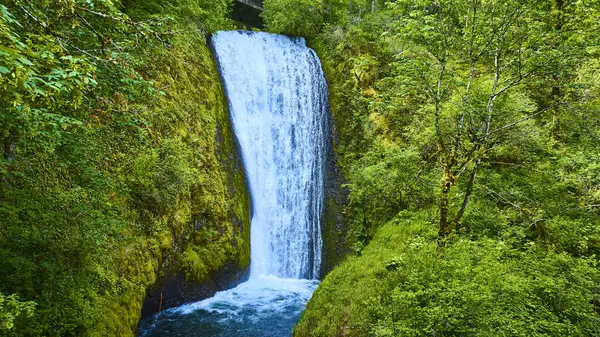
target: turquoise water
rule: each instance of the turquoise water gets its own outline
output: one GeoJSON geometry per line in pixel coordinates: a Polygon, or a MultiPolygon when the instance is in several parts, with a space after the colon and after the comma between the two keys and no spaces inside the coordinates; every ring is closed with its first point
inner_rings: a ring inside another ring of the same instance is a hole
{"type": "Polygon", "coordinates": [[[261,277],[241,284],[235,288],[218,293],[212,298],[165,311],[143,322],[140,326],[139,337],[177,336],[228,337],[242,336],[247,337],[282,336],[291,337],[293,328],[319,281],[312,280],[280,279],[273,277],[261,277]]]}

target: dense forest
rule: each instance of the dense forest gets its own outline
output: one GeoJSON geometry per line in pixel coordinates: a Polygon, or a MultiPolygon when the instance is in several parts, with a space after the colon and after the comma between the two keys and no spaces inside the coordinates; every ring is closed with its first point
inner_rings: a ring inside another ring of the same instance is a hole
{"type": "MultiPolygon", "coordinates": [[[[321,281],[293,333],[298,336],[600,336],[600,68],[600,0],[264,0],[264,31],[304,37],[321,60],[329,86],[335,161],[344,178],[345,204],[338,211],[346,223],[334,236],[344,242],[337,257],[346,257],[321,281]]],[[[230,18],[232,0],[3,0],[0,6],[0,139],[3,151],[0,161],[0,336],[134,336],[146,291],[166,276],[180,273],[189,281],[203,282],[228,265],[242,270],[249,265],[249,201],[236,152],[219,77],[206,40],[212,32],[238,27],[230,18]]],[[[327,234],[323,249],[333,245],[327,234]]]]}
{"type": "Polygon", "coordinates": [[[351,7],[347,2],[273,1],[264,3],[267,26],[273,31],[308,36],[324,65],[330,89],[331,108],[339,139],[335,149],[350,192],[345,213],[349,221],[348,245],[354,253],[328,275],[316,291],[294,333],[298,336],[474,336],[595,336],[600,334],[600,317],[598,257],[600,250],[600,220],[599,213],[600,85],[600,3],[596,1],[550,1],[472,0],[428,1],[396,0],[351,7]]]}

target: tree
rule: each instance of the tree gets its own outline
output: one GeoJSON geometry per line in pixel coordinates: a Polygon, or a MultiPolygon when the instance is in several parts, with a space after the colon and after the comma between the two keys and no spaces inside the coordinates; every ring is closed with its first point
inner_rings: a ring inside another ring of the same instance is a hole
{"type": "Polygon", "coordinates": [[[335,23],[340,23],[344,21],[346,13],[346,7],[347,3],[343,0],[270,0],[264,2],[264,11],[262,15],[264,19],[268,31],[283,34],[313,38],[328,24],[335,23]]]}
{"type": "Polygon", "coordinates": [[[555,10],[544,1],[484,0],[406,1],[394,1],[391,6],[397,18],[394,30],[405,46],[398,60],[398,70],[406,84],[422,90],[430,117],[441,175],[439,201],[439,238],[443,239],[459,227],[469,203],[480,167],[491,149],[503,142],[507,133],[514,132],[518,125],[542,115],[555,105],[538,105],[521,92],[523,88],[544,76],[552,76],[561,64],[578,59],[582,54],[581,46],[571,41],[574,32],[556,29],[556,23],[548,22],[547,15],[555,10]],[[455,210],[450,204],[450,194],[460,185],[463,199],[455,210]]]}
{"type": "Polygon", "coordinates": [[[0,334],[1,334],[10,330],[14,328],[14,320],[21,316],[31,317],[33,315],[35,308],[35,302],[25,302],[19,301],[18,295],[11,295],[7,296],[1,293],[0,294],[0,334]]]}

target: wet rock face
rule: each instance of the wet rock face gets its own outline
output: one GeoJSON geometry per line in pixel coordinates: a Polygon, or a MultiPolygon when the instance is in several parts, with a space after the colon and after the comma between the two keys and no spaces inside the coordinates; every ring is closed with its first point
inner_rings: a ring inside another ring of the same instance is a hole
{"type": "Polygon", "coordinates": [[[199,301],[213,296],[216,292],[228,289],[234,287],[248,279],[249,273],[249,267],[241,270],[235,265],[228,265],[209,280],[203,283],[186,282],[185,274],[178,274],[167,277],[163,279],[152,289],[148,291],[142,307],[142,320],[143,320],[162,310],[180,306],[184,304],[199,301]]]}
{"type": "Polygon", "coordinates": [[[326,165],[325,194],[325,201],[322,225],[323,247],[323,257],[320,272],[320,279],[322,279],[351,252],[347,244],[348,222],[343,212],[348,202],[349,193],[348,188],[342,186],[346,183],[344,175],[337,162],[337,157],[334,148],[339,142],[339,137],[337,132],[335,123],[331,117],[329,117],[329,138],[326,165]]]}

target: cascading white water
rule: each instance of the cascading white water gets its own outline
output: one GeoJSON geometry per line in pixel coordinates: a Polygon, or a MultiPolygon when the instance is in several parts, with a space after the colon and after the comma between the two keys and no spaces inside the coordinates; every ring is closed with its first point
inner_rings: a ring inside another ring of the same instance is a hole
{"type": "Polygon", "coordinates": [[[141,329],[141,336],[150,337],[178,334],[183,336],[290,336],[295,323],[318,283],[322,244],[320,222],[323,210],[325,161],[328,131],[326,82],[318,59],[314,52],[306,47],[304,39],[264,33],[233,31],[214,34],[212,41],[226,89],[234,131],[240,144],[253,204],[253,216],[251,222],[251,278],[235,288],[216,293],[214,297],[165,311],[141,329]]]}
{"type": "Polygon", "coordinates": [[[244,162],[246,168],[253,205],[253,216],[251,226],[251,277],[266,275],[288,278],[317,278],[321,261],[321,246],[320,221],[323,205],[327,126],[327,86],[318,58],[312,50],[306,47],[304,39],[287,37],[275,34],[228,31],[215,34],[212,41],[226,89],[234,131],[239,141],[244,162]]]}

